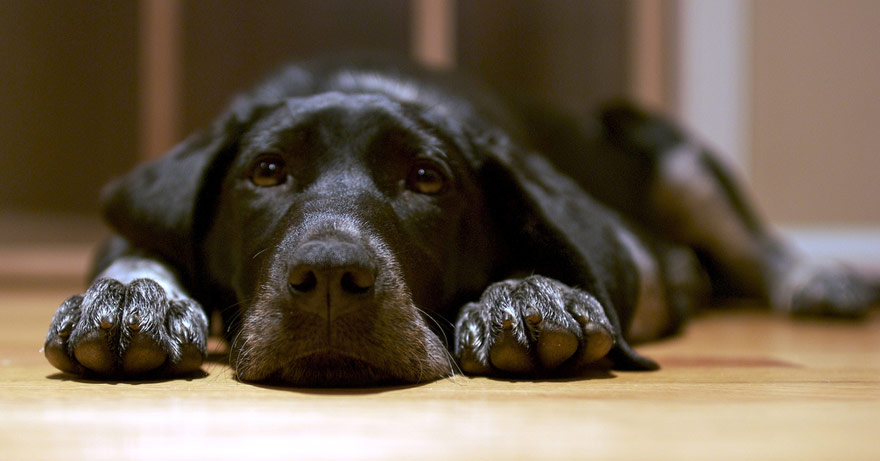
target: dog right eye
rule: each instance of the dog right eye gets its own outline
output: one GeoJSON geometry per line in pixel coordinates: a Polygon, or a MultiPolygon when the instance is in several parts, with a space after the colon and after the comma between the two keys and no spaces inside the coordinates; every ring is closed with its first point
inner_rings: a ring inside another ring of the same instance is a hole
{"type": "Polygon", "coordinates": [[[288,173],[286,165],[283,159],[278,154],[265,154],[258,157],[253,163],[250,170],[249,177],[250,181],[255,185],[259,187],[271,187],[286,183],[288,173]]]}

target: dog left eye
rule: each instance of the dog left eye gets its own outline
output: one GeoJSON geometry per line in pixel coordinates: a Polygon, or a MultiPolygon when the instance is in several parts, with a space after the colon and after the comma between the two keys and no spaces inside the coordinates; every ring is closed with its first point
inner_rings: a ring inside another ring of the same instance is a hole
{"type": "Polygon", "coordinates": [[[270,187],[282,184],[287,180],[287,168],[283,159],[278,154],[265,154],[257,158],[252,164],[249,175],[250,182],[259,187],[270,187]]]}
{"type": "Polygon", "coordinates": [[[407,178],[407,187],[411,190],[421,194],[432,195],[440,194],[446,191],[448,187],[448,178],[445,172],[438,166],[427,162],[423,162],[412,167],[407,178]]]}

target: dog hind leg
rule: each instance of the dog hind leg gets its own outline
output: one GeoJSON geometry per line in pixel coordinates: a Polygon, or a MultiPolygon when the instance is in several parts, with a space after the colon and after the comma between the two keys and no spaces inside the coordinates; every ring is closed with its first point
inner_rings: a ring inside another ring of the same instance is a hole
{"type": "Polygon", "coordinates": [[[731,282],[728,287],[732,294],[761,296],[775,309],[794,313],[851,316],[860,316],[878,297],[876,286],[862,276],[842,266],[814,263],[774,233],[757,215],[727,167],[707,149],[690,138],[664,119],[647,114],[627,105],[617,105],[606,110],[603,115],[604,129],[610,141],[631,155],[640,156],[651,165],[651,177],[646,192],[646,206],[640,219],[674,240],[694,248],[714,274],[713,283],[718,286],[731,282]]]}

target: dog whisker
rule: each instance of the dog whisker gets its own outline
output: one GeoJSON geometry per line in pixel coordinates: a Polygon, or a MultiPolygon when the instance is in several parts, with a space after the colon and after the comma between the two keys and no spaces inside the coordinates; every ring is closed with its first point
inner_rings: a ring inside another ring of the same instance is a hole
{"type": "Polygon", "coordinates": [[[250,258],[254,260],[258,257],[263,253],[271,249],[271,247],[266,247],[256,252],[256,253],[250,258]]]}

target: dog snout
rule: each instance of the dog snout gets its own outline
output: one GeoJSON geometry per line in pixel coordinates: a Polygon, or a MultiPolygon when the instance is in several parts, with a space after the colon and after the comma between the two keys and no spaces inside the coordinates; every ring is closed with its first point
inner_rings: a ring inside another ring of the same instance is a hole
{"type": "Polygon", "coordinates": [[[354,243],[332,240],[309,241],[295,249],[291,257],[288,278],[288,285],[296,307],[332,320],[341,314],[360,309],[368,305],[376,282],[377,268],[369,252],[362,246],[354,243]]]}

